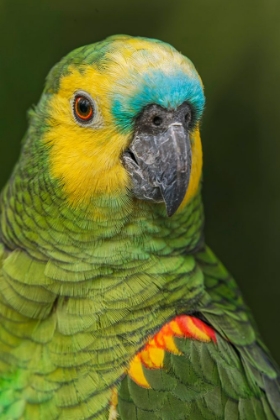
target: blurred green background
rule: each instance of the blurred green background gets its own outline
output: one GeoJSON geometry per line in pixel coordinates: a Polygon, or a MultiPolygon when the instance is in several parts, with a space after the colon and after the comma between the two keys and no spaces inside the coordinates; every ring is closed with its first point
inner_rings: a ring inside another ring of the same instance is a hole
{"type": "Polygon", "coordinates": [[[78,1],[68,0],[0,0],[0,180],[1,187],[6,181],[19,153],[21,139],[27,127],[26,110],[38,101],[47,72],[60,58],[75,47],[94,42],[114,33],[125,33],[157,38],[169,42],[186,55],[194,62],[204,82],[207,100],[207,105],[202,130],[204,150],[204,198],[206,214],[206,237],[208,242],[237,280],[247,301],[254,313],[263,336],[276,359],[280,362],[280,274],[279,270],[280,252],[280,114],[280,0],[237,0],[233,1],[217,0],[104,0],[100,1],[90,0],[78,1]]]}

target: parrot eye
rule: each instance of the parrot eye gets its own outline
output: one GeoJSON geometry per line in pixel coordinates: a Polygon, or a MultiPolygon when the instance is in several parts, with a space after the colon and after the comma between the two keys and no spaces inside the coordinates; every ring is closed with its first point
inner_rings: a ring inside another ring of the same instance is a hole
{"type": "Polygon", "coordinates": [[[87,122],[91,120],[93,116],[93,108],[91,103],[86,97],[82,96],[77,96],[75,99],[75,105],[74,110],[76,118],[82,122],[87,122]]]}
{"type": "Polygon", "coordinates": [[[78,92],[75,96],[73,102],[73,112],[74,116],[78,123],[85,125],[89,123],[93,120],[95,112],[94,111],[94,103],[92,99],[89,95],[84,92],[78,92]]]}

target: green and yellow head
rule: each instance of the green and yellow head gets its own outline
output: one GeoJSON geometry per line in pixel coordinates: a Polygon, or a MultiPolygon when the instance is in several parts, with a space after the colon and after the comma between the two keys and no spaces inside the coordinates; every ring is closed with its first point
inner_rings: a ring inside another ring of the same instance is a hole
{"type": "Polygon", "coordinates": [[[129,194],[137,199],[158,202],[165,202],[168,214],[172,215],[179,206],[183,207],[197,192],[201,176],[202,160],[199,125],[204,106],[204,97],[202,84],[200,78],[191,62],[169,45],[157,40],[124,36],[113,36],[101,42],[77,49],[61,60],[50,72],[43,96],[34,114],[35,119],[43,118],[45,128],[42,138],[42,143],[48,150],[50,173],[53,178],[59,181],[68,200],[72,206],[89,203],[94,197],[105,195],[129,194]]]}

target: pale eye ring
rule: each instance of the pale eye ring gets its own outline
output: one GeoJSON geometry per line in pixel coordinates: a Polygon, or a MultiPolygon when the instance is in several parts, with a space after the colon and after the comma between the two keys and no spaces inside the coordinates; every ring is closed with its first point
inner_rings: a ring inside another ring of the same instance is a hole
{"type": "Polygon", "coordinates": [[[72,103],[73,114],[75,119],[79,124],[84,126],[87,125],[91,124],[95,117],[96,111],[95,103],[89,94],[83,91],[77,91],[74,96],[72,103]]]}

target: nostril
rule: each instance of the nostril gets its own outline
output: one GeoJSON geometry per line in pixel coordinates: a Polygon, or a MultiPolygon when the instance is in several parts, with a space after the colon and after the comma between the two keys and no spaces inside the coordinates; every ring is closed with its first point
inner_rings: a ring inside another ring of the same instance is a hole
{"type": "Polygon", "coordinates": [[[159,126],[161,125],[163,121],[161,117],[157,116],[156,115],[153,119],[153,123],[155,126],[159,126]]]}

